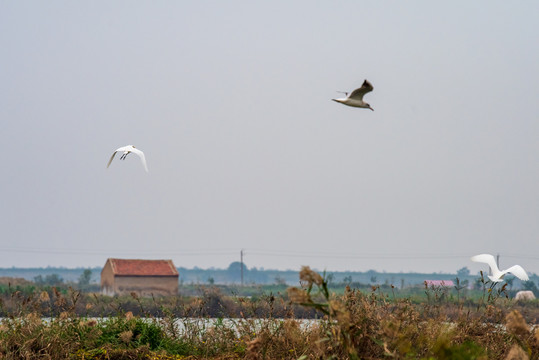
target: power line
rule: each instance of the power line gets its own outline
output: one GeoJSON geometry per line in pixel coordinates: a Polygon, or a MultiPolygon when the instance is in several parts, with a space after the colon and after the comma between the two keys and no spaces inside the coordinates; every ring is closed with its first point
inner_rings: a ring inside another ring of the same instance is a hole
{"type": "Polygon", "coordinates": [[[108,250],[84,249],[70,249],[48,248],[26,248],[9,247],[5,248],[0,248],[0,252],[21,253],[41,253],[56,254],[79,255],[108,255],[112,254],[133,255],[163,255],[186,256],[198,256],[213,255],[234,254],[238,253],[236,249],[223,249],[201,250],[187,250],[183,251],[179,250],[154,250],[150,251],[146,250],[137,250],[115,249],[108,250]]]}
{"type": "MultiPolygon", "coordinates": [[[[55,254],[78,255],[98,255],[109,256],[113,255],[134,256],[173,256],[177,257],[188,256],[229,255],[237,254],[237,249],[230,248],[210,249],[199,249],[183,250],[179,249],[171,250],[155,250],[111,249],[106,250],[100,249],[62,248],[37,248],[15,247],[5,247],[0,249],[1,252],[10,253],[40,253],[55,254]]],[[[366,253],[360,254],[336,252],[308,251],[285,251],[266,249],[247,249],[251,257],[280,257],[303,258],[330,258],[353,259],[392,259],[396,260],[403,259],[456,259],[469,258],[471,254],[452,254],[430,253],[411,254],[395,253],[366,253]]],[[[539,256],[524,254],[503,254],[504,258],[526,259],[539,260],[539,256]]],[[[246,249],[241,249],[240,258],[242,262],[246,249]]]]}
{"type": "Polygon", "coordinates": [[[249,254],[263,256],[289,257],[308,258],[340,258],[363,259],[441,259],[464,258],[470,257],[467,255],[458,255],[436,254],[363,254],[337,253],[319,252],[321,253],[311,252],[306,253],[298,252],[265,252],[253,250],[249,250],[249,254]]]}
{"type": "MultiPolygon", "coordinates": [[[[367,259],[448,259],[469,258],[471,254],[451,254],[429,253],[410,254],[396,253],[370,253],[356,254],[352,253],[330,252],[297,251],[260,250],[256,249],[249,249],[249,255],[268,256],[278,256],[295,257],[316,258],[320,257],[327,258],[344,258],[367,259]]],[[[512,254],[503,255],[507,258],[522,258],[539,260],[539,256],[512,254]]]]}

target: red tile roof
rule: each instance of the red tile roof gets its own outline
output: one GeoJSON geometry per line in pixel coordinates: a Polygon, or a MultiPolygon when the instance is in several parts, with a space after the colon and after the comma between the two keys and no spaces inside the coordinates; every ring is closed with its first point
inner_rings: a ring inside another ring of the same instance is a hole
{"type": "Polygon", "coordinates": [[[106,261],[110,261],[112,269],[114,275],[123,276],[179,276],[179,274],[172,261],[173,260],[152,260],[130,259],[114,259],[110,258],[106,261]]]}

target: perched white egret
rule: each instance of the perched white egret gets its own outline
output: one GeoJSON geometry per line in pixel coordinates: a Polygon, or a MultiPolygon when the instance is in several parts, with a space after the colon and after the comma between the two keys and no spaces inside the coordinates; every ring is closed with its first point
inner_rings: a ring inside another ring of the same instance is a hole
{"type": "Polygon", "coordinates": [[[361,87],[351,92],[349,96],[347,92],[344,92],[346,98],[331,99],[334,101],[350,106],[354,107],[367,108],[373,111],[375,110],[367,103],[363,101],[364,95],[372,91],[373,87],[366,79],[361,87]]]}
{"type": "Polygon", "coordinates": [[[471,257],[471,260],[475,262],[485,263],[488,264],[492,272],[492,275],[488,275],[489,279],[494,282],[498,282],[503,280],[504,275],[507,273],[512,273],[521,280],[526,281],[530,279],[524,269],[519,265],[515,265],[505,270],[500,270],[497,265],[496,261],[493,255],[487,254],[481,254],[471,257]]]}
{"type": "Polygon", "coordinates": [[[109,167],[117,152],[122,152],[120,159],[124,161],[128,154],[133,153],[134,153],[139,156],[144,167],[147,173],[148,171],[144,153],[140,150],[135,148],[135,146],[131,145],[126,145],[128,146],[121,147],[116,150],[115,151],[112,155],[108,163],[107,168],[109,167]]]}

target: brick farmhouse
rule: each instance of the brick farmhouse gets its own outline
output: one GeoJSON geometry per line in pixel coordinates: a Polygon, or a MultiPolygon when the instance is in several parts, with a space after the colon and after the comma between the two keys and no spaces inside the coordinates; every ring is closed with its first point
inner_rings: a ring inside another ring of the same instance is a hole
{"type": "Polygon", "coordinates": [[[101,272],[101,293],[108,295],[128,295],[134,292],[140,296],[163,295],[176,295],[178,292],[178,287],[179,273],[171,260],[151,260],[129,259],[120,259],[108,258],[101,272]]]}

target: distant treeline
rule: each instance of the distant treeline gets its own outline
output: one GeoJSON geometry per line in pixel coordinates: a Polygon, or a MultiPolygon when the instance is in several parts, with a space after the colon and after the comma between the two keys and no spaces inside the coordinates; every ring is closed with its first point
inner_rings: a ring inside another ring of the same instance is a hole
{"type": "MultiPolygon", "coordinates": [[[[191,269],[178,267],[180,285],[199,284],[215,285],[220,284],[241,284],[243,275],[243,284],[247,285],[258,284],[297,285],[299,270],[279,270],[265,269],[253,267],[249,268],[243,263],[243,273],[241,262],[232,262],[227,269],[212,268],[208,269],[195,268],[191,269]]],[[[421,285],[426,280],[436,280],[453,281],[457,278],[467,286],[471,286],[479,280],[481,274],[471,274],[468,268],[464,267],[458,270],[454,274],[444,273],[390,273],[371,270],[364,272],[342,271],[326,271],[326,277],[330,283],[339,284],[392,285],[399,288],[421,285]]],[[[58,267],[36,268],[13,268],[0,268],[0,277],[20,278],[40,284],[54,285],[58,283],[72,283],[90,285],[96,285],[100,283],[101,267],[87,268],[70,268],[58,267]]],[[[522,288],[522,284],[518,279],[509,277],[507,279],[511,287],[522,288]]],[[[539,276],[531,274],[530,279],[533,284],[539,284],[539,276]]],[[[323,269],[320,273],[324,273],[323,269]]]]}

